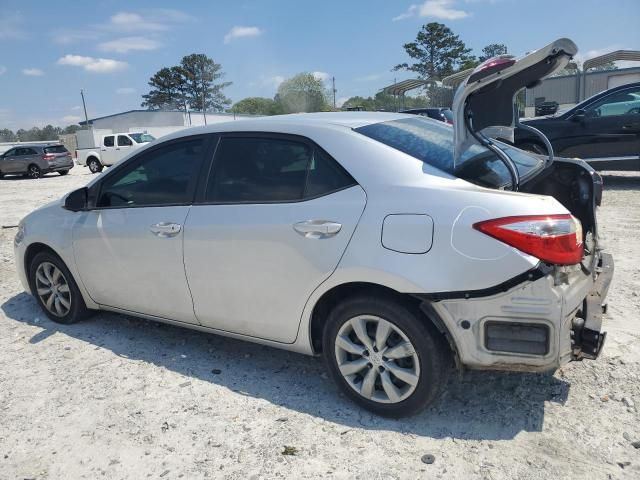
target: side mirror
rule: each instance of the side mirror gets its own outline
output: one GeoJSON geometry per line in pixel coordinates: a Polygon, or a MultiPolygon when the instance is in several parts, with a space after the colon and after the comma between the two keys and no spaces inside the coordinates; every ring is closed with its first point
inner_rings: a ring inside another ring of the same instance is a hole
{"type": "Polygon", "coordinates": [[[79,211],[86,210],[87,206],[88,191],[87,187],[83,187],[68,194],[65,199],[64,208],[68,210],[76,212],[79,211]]]}
{"type": "Polygon", "coordinates": [[[571,121],[578,122],[583,122],[587,117],[586,113],[584,109],[579,109],[571,116],[571,121]]]}

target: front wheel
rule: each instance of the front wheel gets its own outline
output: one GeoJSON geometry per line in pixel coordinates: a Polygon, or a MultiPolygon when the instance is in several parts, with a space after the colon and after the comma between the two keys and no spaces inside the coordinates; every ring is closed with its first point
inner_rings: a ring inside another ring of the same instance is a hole
{"type": "Polygon", "coordinates": [[[42,174],[40,167],[34,164],[30,165],[29,165],[27,173],[28,177],[34,179],[40,178],[42,174]]]}
{"type": "Polygon", "coordinates": [[[450,363],[439,334],[428,325],[420,313],[395,300],[370,296],[364,296],[347,300],[336,307],[330,314],[324,329],[323,342],[325,362],[334,380],[348,397],[360,406],[382,416],[398,418],[415,414],[433,402],[443,388],[450,368],[450,363]]]}
{"type": "Polygon", "coordinates": [[[62,171],[58,171],[59,175],[63,176],[68,174],[69,172],[69,170],[60,170],[62,171]]]}
{"type": "Polygon", "coordinates": [[[89,313],[77,285],[68,269],[62,260],[54,254],[47,252],[41,252],[35,256],[29,267],[29,276],[31,288],[40,306],[52,321],[63,324],[71,324],[86,318],[89,313]]]}
{"type": "Polygon", "coordinates": [[[98,159],[92,157],[87,161],[87,165],[92,173],[98,173],[102,171],[103,170],[103,166],[98,159]]]}

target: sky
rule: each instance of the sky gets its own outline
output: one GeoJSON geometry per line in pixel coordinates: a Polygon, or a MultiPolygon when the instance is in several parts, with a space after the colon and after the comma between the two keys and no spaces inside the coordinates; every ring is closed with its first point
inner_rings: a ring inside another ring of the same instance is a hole
{"type": "Polygon", "coordinates": [[[141,95],[148,91],[147,81],[160,67],[177,65],[185,54],[204,53],[223,65],[226,80],[234,83],[224,91],[234,102],[250,96],[273,97],[281,81],[300,72],[313,72],[330,86],[330,79],[335,76],[338,104],[354,95],[369,96],[396,80],[411,78],[411,73],[390,71],[397,64],[409,60],[402,45],[413,40],[422,25],[434,21],[444,23],[478,54],[489,43],[505,43],[512,54],[520,55],[540,47],[559,37],[569,37],[578,44],[580,60],[616,49],[640,49],[640,0],[325,0],[321,2],[304,0],[132,1],[108,0],[46,2],[25,0],[0,0],[0,129],[50,125],[65,126],[83,119],[80,89],[85,92],[89,118],[140,108],[141,95]]]}

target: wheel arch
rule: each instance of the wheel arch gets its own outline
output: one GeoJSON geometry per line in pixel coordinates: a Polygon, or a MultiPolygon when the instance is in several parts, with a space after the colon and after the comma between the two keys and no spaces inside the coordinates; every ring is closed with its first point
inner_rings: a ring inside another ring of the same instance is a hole
{"type": "Polygon", "coordinates": [[[30,286],[33,290],[32,280],[29,275],[30,269],[31,264],[36,255],[43,252],[47,252],[52,254],[59,258],[63,263],[62,257],[52,248],[50,246],[40,242],[34,242],[28,246],[25,252],[24,259],[24,268],[30,286]]]}
{"type": "Polygon", "coordinates": [[[325,322],[332,308],[345,299],[365,294],[388,298],[407,306],[418,314],[420,319],[440,333],[457,360],[457,349],[452,337],[445,324],[440,318],[434,309],[426,302],[416,296],[398,291],[384,285],[368,282],[347,282],[335,286],[324,292],[314,305],[311,315],[309,330],[311,348],[314,354],[322,353],[322,339],[325,322]]]}

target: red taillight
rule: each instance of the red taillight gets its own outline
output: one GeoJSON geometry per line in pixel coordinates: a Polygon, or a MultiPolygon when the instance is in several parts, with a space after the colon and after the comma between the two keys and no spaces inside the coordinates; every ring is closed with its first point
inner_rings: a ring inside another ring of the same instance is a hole
{"type": "Polygon", "coordinates": [[[474,224],[473,228],[537,258],[548,263],[560,265],[573,265],[581,262],[583,255],[582,226],[579,220],[569,214],[514,216],[485,221],[474,224]]]}
{"type": "Polygon", "coordinates": [[[53,161],[55,158],[56,157],[55,154],[47,153],[42,156],[42,159],[46,161],[53,161]]]}
{"type": "Polygon", "coordinates": [[[74,150],[74,158],[77,159],[77,150],[74,150]]]}

